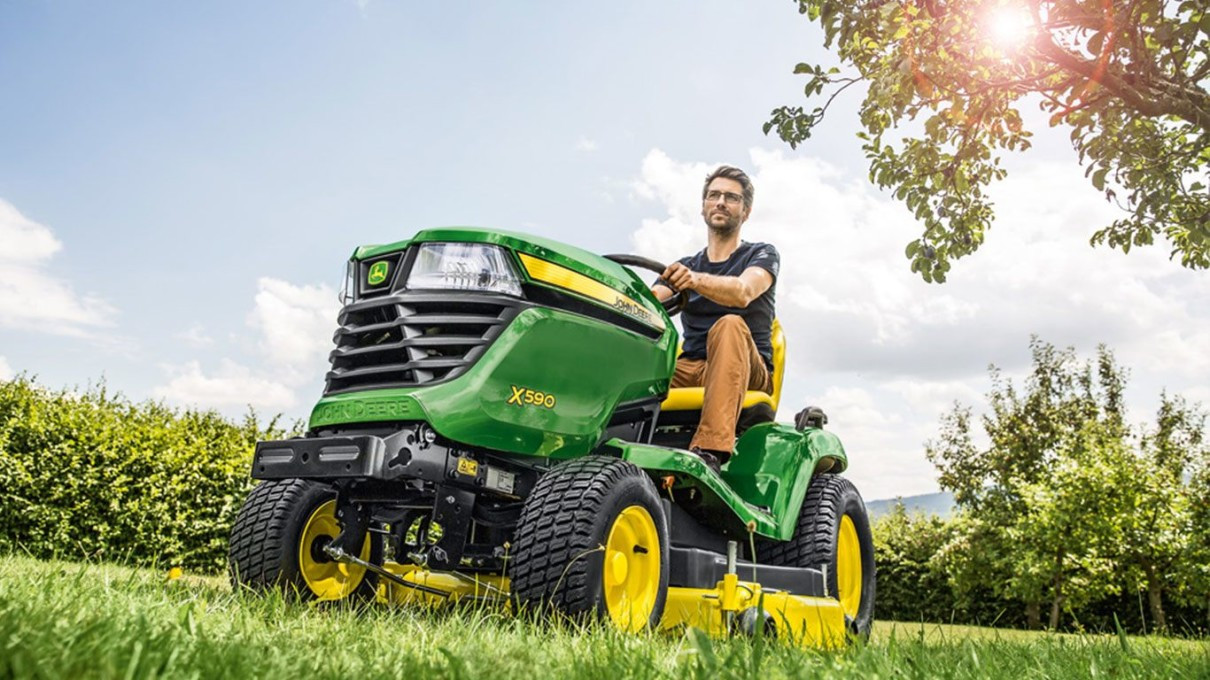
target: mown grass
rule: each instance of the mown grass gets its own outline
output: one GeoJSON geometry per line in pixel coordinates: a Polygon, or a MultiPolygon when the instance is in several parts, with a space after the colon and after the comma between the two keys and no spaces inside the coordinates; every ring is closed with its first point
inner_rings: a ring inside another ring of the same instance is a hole
{"type": "Polygon", "coordinates": [[[231,591],[223,578],[190,576],[170,581],[166,572],[102,565],[85,565],[0,556],[0,677],[99,677],[280,678],[317,677],[382,678],[758,678],[800,677],[963,678],[1210,677],[1210,645],[1206,641],[1106,636],[1047,635],[965,627],[880,623],[869,643],[833,654],[741,639],[709,642],[692,633],[625,635],[602,626],[575,627],[514,618],[495,611],[465,608],[438,612],[376,606],[361,608],[299,604],[277,596],[260,597],[231,591]]]}

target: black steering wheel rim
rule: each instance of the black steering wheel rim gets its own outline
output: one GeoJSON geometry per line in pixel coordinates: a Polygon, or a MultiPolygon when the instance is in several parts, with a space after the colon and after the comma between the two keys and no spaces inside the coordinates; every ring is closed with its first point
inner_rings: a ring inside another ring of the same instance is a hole
{"type": "MultiPolygon", "coordinates": [[[[608,254],[603,257],[622,265],[649,270],[661,275],[667,269],[666,265],[652,259],[637,255],[627,254],[608,254]]],[[[674,295],[661,303],[666,313],[671,317],[681,312],[688,303],[688,291],[677,291],[673,289],[674,295]]]]}

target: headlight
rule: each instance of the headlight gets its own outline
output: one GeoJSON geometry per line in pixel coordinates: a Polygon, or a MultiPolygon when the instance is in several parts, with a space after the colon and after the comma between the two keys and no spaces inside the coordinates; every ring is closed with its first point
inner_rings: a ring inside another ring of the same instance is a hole
{"type": "Polygon", "coordinates": [[[521,296],[520,282],[511,265],[506,252],[498,246],[482,244],[460,243],[429,243],[421,246],[406,283],[409,289],[454,289],[486,291],[521,296]]]}
{"type": "Polygon", "coordinates": [[[354,261],[349,261],[346,266],[346,272],[338,297],[339,300],[342,305],[347,305],[353,302],[355,287],[354,278],[356,266],[354,261]]]}

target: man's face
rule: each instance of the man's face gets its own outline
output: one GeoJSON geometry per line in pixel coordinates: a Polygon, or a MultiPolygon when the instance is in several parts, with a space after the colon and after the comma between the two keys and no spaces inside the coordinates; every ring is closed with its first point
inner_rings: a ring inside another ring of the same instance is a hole
{"type": "Polygon", "coordinates": [[[702,214],[709,229],[727,235],[736,231],[747,218],[749,212],[742,201],[743,187],[738,181],[720,177],[711,181],[707,188],[702,208],[702,214]]]}

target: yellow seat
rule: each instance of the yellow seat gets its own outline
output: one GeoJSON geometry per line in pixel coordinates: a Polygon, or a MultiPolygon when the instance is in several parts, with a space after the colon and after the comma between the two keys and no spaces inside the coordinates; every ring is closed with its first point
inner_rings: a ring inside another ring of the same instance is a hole
{"type": "MultiPolygon", "coordinates": [[[[784,373],[785,343],[783,331],[778,319],[774,319],[771,326],[772,361],[773,367],[772,394],[755,390],[747,391],[744,398],[740,420],[741,424],[752,419],[747,416],[763,412],[758,420],[771,420],[775,417],[779,402],[784,373]]],[[[667,396],[661,405],[661,412],[700,411],[703,406],[704,387],[671,388],[667,396]]]]}

